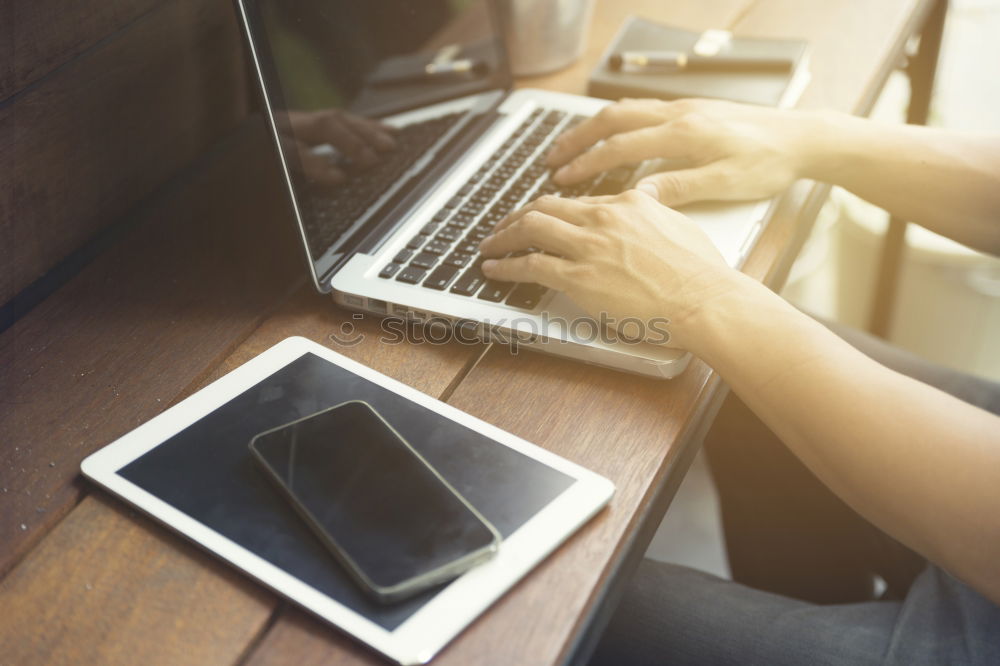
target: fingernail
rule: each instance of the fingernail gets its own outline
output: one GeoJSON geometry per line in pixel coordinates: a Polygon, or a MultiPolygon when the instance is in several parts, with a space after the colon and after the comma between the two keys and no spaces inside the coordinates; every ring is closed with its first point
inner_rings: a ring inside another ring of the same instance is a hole
{"type": "Polygon", "coordinates": [[[556,171],[553,177],[557,182],[565,180],[568,176],[570,172],[569,167],[563,167],[556,171]]]}
{"type": "Polygon", "coordinates": [[[659,193],[658,189],[654,183],[650,182],[639,182],[635,188],[647,194],[655,199],[659,199],[659,193]]]}
{"type": "Polygon", "coordinates": [[[481,269],[485,272],[490,272],[495,266],[498,260],[488,259],[483,262],[481,269]]]}

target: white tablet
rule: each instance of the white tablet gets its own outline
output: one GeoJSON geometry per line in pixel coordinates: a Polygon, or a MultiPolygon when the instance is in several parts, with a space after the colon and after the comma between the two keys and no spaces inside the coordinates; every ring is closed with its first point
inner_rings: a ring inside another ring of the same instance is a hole
{"type": "Polygon", "coordinates": [[[81,469],[87,477],[274,590],[401,664],[424,663],[608,502],[615,488],[608,480],[306,339],[289,338],[84,460],[81,469]],[[247,443],[257,434],[349,400],[362,400],[375,407],[504,537],[496,556],[450,583],[393,605],[372,601],[343,570],[252,461],[247,443]]]}

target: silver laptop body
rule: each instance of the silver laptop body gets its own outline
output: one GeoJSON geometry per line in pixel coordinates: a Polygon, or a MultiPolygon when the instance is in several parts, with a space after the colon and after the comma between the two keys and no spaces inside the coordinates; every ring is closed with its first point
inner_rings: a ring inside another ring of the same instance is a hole
{"type": "MultiPolygon", "coordinates": [[[[504,18],[493,1],[388,0],[359,3],[346,0],[238,0],[241,15],[301,237],[316,288],[346,308],[383,316],[387,342],[405,339],[399,320],[423,322],[426,341],[500,342],[660,379],[675,376],[686,367],[690,354],[663,346],[620,339],[561,293],[532,285],[491,283],[479,274],[475,244],[504,215],[542,194],[578,195],[621,191],[657,167],[653,163],[607,173],[580,187],[558,190],[541,163],[550,141],[565,129],[597,112],[607,100],[532,89],[513,90],[502,39],[504,18]],[[358,141],[372,138],[370,119],[395,127],[393,149],[358,148],[358,141]]],[[[739,267],[761,230],[769,202],[700,205],[683,209],[702,226],[730,264],[739,267]]]]}

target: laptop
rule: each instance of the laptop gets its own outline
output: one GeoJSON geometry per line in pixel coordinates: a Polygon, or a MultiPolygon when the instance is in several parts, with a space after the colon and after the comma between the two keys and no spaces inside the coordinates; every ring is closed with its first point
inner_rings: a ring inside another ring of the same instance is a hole
{"type": "MultiPolygon", "coordinates": [[[[532,283],[505,283],[488,280],[482,273],[478,244],[505,215],[544,194],[567,196],[616,194],[658,166],[648,163],[612,170],[584,183],[563,189],[553,182],[543,160],[554,137],[598,112],[608,100],[533,89],[514,89],[505,48],[502,3],[491,0],[237,0],[292,207],[315,287],[348,309],[418,322],[462,340],[497,341],[611,368],[658,378],[671,378],[683,370],[691,356],[681,350],[620,338],[563,294],[532,283]]],[[[737,204],[703,204],[683,209],[707,231],[730,265],[739,267],[762,228],[769,202],[737,204]]]]}

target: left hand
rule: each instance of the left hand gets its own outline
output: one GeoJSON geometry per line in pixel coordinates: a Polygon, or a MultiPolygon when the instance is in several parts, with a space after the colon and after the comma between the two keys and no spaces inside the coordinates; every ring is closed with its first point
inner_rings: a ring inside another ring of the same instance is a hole
{"type": "Polygon", "coordinates": [[[747,200],[767,198],[785,189],[798,178],[811,175],[826,156],[820,139],[827,133],[822,113],[777,109],[718,100],[685,99],[672,101],[650,100],[623,100],[608,107],[561,135],[548,155],[549,167],[558,168],[553,179],[560,184],[573,184],[615,167],[656,158],[673,160],[679,166],[644,178],[637,186],[666,204],[674,207],[700,200],[747,200]]]}
{"type": "MultiPolygon", "coordinates": [[[[535,282],[564,292],[596,319],[604,312],[612,323],[636,317],[646,325],[644,339],[657,337],[648,333],[654,320],[670,319],[670,346],[686,347],[694,312],[726,290],[732,271],[705,233],[691,220],[640,191],[631,190],[616,196],[573,199],[544,196],[504,220],[480,246],[485,257],[498,257],[531,247],[546,251],[485,261],[483,271],[488,278],[504,281],[535,282]]],[[[630,337],[636,337],[636,331],[618,329],[630,337]]]]}

